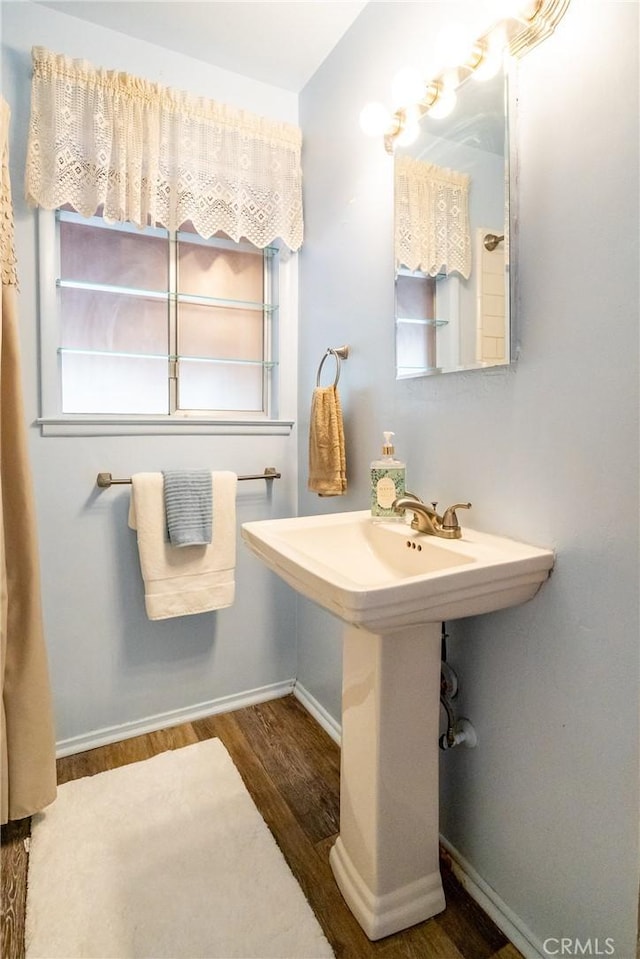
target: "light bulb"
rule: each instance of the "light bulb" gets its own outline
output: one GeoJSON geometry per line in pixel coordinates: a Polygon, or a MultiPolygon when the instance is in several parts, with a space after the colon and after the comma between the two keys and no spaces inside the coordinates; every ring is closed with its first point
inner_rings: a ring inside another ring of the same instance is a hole
{"type": "Polygon", "coordinates": [[[506,41],[504,30],[500,29],[495,29],[489,36],[486,41],[485,48],[481,61],[474,70],[472,74],[473,79],[478,82],[483,82],[495,77],[503,66],[506,41]]]}
{"type": "Polygon", "coordinates": [[[509,19],[530,20],[536,12],[540,4],[538,0],[493,0],[491,6],[496,19],[509,19]]]}
{"type": "Polygon", "coordinates": [[[418,138],[420,134],[420,127],[418,123],[407,122],[404,126],[402,130],[395,139],[395,143],[400,146],[408,146],[414,143],[418,138]]]}
{"type": "Polygon", "coordinates": [[[376,102],[371,102],[364,107],[360,114],[360,126],[363,132],[369,136],[382,136],[387,133],[392,125],[392,118],[390,112],[382,103],[376,102]]]}
{"type": "Polygon", "coordinates": [[[469,36],[469,30],[458,23],[449,23],[438,34],[436,45],[437,54],[443,66],[448,67],[456,67],[470,60],[475,42],[475,38],[469,36]]]}
{"type": "Polygon", "coordinates": [[[407,66],[398,72],[392,80],[392,97],[394,108],[403,108],[409,105],[417,103],[421,100],[425,89],[425,82],[420,71],[416,67],[407,66]]]}
{"type": "Polygon", "coordinates": [[[413,106],[408,108],[404,112],[404,120],[400,131],[395,140],[396,145],[405,146],[410,145],[416,141],[420,134],[420,113],[417,107],[413,106]]]}
{"type": "Polygon", "coordinates": [[[503,65],[503,59],[501,54],[493,57],[487,56],[483,57],[482,61],[475,69],[472,76],[475,81],[480,83],[487,81],[496,77],[503,65]]]}
{"type": "Polygon", "coordinates": [[[435,102],[428,111],[429,116],[436,119],[442,119],[448,116],[454,110],[457,100],[457,98],[454,90],[446,87],[444,87],[440,92],[435,102]]]}

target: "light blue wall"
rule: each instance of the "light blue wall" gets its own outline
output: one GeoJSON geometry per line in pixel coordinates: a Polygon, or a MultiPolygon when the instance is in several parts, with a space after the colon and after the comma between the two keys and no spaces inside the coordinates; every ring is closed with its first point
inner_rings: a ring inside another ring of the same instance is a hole
{"type": "MultiPolygon", "coordinates": [[[[450,657],[462,685],[458,710],[472,719],[480,740],[476,751],[457,750],[442,757],[442,832],[511,911],[535,947],[553,937],[612,939],[619,959],[634,957],[638,893],[638,4],[574,0],[555,35],[521,61],[518,118],[520,244],[518,321],[521,355],[516,368],[394,382],[391,161],[379,143],[361,136],[357,117],[364,102],[388,97],[391,77],[421,45],[425,65],[434,60],[438,23],[464,3],[371,3],[301,94],[301,116],[305,146],[305,207],[307,240],[301,257],[300,436],[306,435],[310,394],[319,360],[327,346],[351,344],[340,385],[347,438],[349,493],[341,499],[321,500],[301,488],[300,513],[367,508],[369,462],[378,451],[382,429],[395,429],[397,453],[408,461],[407,485],[430,500],[474,502],[469,525],[557,549],[556,570],[535,601],[521,608],[451,624],[450,657]]],[[[299,680],[335,717],[340,715],[340,627],[336,621],[302,601],[299,605],[299,680]]],[[[304,475],[307,447],[300,441],[300,473],[304,475]]],[[[467,17],[481,16],[477,4],[467,6],[467,17]]]]}
{"type": "MultiPolygon", "coordinates": [[[[94,481],[99,470],[126,477],[137,471],[210,466],[251,474],[276,465],[284,477],[272,484],[272,493],[263,481],[238,485],[237,522],[290,514],[296,510],[296,436],[170,436],[42,437],[34,422],[38,414],[36,214],[25,206],[23,188],[31,71],[30,47],[39,45],[113,69],[120,69],[284,121],[297,122],[297,96],[29,3],[2,4],[3,45],[3,91],[12,109],[11,162],[21,294],[19,300],[24,386],[39,523],[45,627],[55,702],[56,731],[58,742],[76,738],[80,748],[100,730],[116,728],[117,735],[143,721],[194,708],[292,679],[296,672],[294,596],[238,543],[235,606],[218,612],[152,623],[146,618],[135,536],[127,527],[128,492],[126,486],[98,492],[94,481]]],[[[295,316],[284,349],[282,418],[295,419],[295,316]]],[[[297,280],[293,275],[294,313],[297,280]]]]}

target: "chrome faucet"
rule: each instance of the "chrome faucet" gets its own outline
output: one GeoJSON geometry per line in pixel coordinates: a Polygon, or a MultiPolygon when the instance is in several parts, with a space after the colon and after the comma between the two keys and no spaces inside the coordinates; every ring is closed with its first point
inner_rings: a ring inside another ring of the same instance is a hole
{"type": "Polygon", "coordinates": [[[392,505],[394,510],[402,514],[408,509],[414,513],[411,528],[423,533],[449,539],[461,538],[462,532],[455,510],[462,508],[470,510],[472,503],[459,503],[447,508],[442,516],[436,511],[437,503],[432,503],[430,507],[413,494],[409,494],[395,500],[392,505]]]}

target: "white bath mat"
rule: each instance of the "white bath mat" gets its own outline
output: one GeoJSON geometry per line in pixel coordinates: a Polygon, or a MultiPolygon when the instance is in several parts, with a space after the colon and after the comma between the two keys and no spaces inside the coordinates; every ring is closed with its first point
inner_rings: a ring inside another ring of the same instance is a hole
{"type": "Polygon", "coordinates": [[[215,739],[160,754],[156,757],[62,785],[53,805],[33,819],[29,860],[26,926],[26,956],[30,959],[127,959],[132,956],[152,959],[318,959],[335,956],[303,894],[221,742],[215,739]]]}

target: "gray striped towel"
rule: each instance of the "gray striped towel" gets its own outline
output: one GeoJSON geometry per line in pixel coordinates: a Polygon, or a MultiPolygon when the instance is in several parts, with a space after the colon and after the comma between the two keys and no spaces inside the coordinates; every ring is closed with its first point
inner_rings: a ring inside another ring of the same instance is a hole
{"type": "Polygon", "coordinates": [[[212,538],[212,471],[202,470],[174,470],[163,471],[164,485],[164,500],[168,534],[170,544],[175,547],[182,547],[211,544],[212,538]]]}

